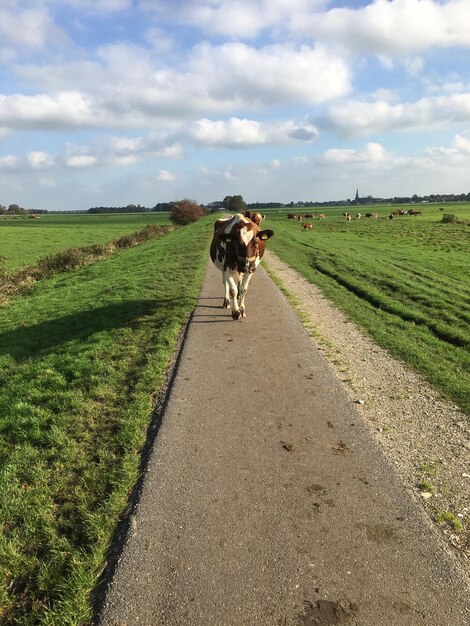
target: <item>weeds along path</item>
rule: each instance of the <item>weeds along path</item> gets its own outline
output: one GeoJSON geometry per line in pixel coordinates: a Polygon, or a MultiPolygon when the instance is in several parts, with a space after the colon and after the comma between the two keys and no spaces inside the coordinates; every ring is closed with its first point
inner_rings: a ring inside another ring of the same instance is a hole
{"type": "Polygon", "coordinates": [[[194,306],[204,273],[212,224],[203,220],[192,226],[174,230],[170,234],[118,252],[97,263],[81,267],[38,281],[30,292],[10,299],[0,310],[0,555],[0,624],[84,624],[90,617],[90,594],[98,580],[117,524],[127,506],[129,495],[139,475],[142,449],[156,400],[166,384],[166,371],[175,351],[181,329],[194,306]]]}
{"type": "Polygon", "coordinates": [[[261,267],[255,274],[247,298],[247,319],[235,323],[223,308],[220,274],[210,263],[194,314],[191,319],[178,370],[145,476],[141,497],[129,521],[129,532],[97,621],[100,625],[135,624],[254,626],[300,626],[338,623],[365,626],[436,626],[449,623],[464,626],[469,622],[468,578],[370,434],[354,404],[281,293],[261,267]]]}

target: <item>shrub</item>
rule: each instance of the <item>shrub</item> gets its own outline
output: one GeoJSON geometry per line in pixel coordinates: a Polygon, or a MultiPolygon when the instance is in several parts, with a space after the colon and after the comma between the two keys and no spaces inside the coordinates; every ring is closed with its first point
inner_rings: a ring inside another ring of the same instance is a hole
{"type": "Polygon", "coordinates": [[[451,214],[444,214],[442,217],[442,222],[445,223],[455,223],[456,221],[455,215],[451,214]]]}
{"type": "Polygon", "coordinates": [[[196,221],[205,214],[205,210],[193,200],[188,199],[184,199],[175,203],[174,203],[170,218],[176,225],[186,225],[196,221]]]}

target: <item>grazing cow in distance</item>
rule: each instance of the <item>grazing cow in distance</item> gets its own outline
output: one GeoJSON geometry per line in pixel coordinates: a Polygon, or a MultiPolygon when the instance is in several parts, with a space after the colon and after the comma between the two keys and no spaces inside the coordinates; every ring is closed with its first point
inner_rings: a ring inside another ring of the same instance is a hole
{"type": "Polygon", "coordinates": [[[378,216],[378,214],[376,213],[366,213],[365,216],[367,218],[377,218],[378,216]]]}
{"type": "Polygon", "coordinates": [[[297,219],[297,215],[295,214],[288,214],[287,217],[287,219],[297,219]]]}
{"type": "Polygon", "coordinates": [[[362,215],[361,213],[357,213],[356,216],[357,219],[361,219],[362,215]]]}
{"type": "Polygon", "coordinates": [[[254,272],[264,254],[266,241],[274,235],[273,230],[262,230],[250,217],[240,214],[231,217],[218,219],[214,225],[214,233],[210,248],[210,254],[212,262],[222,271],[225,294],[223,302],[223,308],[231,308],[233,320],[237,320],[241,317],[246,317],[245,308],[245,298],[249,283],[254,272]]]}
{"type": "Polygon", "coordinates": [[[313,225],[310,223],[305,222],[301,224],[301,228],[304,230],[306,230],[313,229],[313,225]]]}
{"type": "Polygon", "coordinates": [[[318,217],[320,218],[318,219],[325,219],[325,214],[321,213],[320,213],[318,217]]]}

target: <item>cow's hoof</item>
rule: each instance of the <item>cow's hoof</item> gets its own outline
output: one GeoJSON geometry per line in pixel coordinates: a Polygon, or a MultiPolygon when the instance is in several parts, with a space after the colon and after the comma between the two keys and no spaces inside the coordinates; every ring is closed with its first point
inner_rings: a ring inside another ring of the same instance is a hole
{"type": "Polygon", "coordinates": [[[226,309],[230,307],[230,304],[228,299],[224,299],[223,304],[223,308],[226,309]]]}
{"type": "Polygon", "coordinates": [[[238,320],[239,319],[241,315],[240,311],[232,311],[232,317],[234,320],[238,320]]]}
{"type": "Polygon", "coordinates": [[[241,309],[240,311],[241,317],[246,318],[246,313],[244,309],[241,309]]]}

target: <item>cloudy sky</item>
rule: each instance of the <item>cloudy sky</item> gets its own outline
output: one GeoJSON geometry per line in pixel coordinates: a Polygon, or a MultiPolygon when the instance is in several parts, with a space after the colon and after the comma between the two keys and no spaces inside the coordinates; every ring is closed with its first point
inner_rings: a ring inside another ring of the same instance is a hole
{"type": "Polygon", "coordinates": [[[139,204],[146,206],[187,196],[204,203],[240,193],[248,202],[344,199],[355,194],[381,196],[470,192],[470,0],[0,0],[0,203],[56,210],[86,209],[92,206],[139,204]]]}

